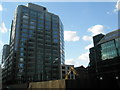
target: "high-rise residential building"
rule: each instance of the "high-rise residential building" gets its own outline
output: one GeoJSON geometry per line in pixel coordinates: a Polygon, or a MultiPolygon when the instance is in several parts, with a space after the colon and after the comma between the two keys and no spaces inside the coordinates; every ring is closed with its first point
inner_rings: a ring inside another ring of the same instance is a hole
{"type": "Polygon", "coordinates": [[[15,12],[14,18],[12,22],[11,28],[10,41],[10,52],[8,57],[7,58],[7,62],[9,62],[7,66],[8,67],[7,73],[7,75],[5,79],[7,84],[18,83],[31,82],[40,81],[53,80],[60,79],[61,72],[60,69],[60,65],[63,64],[64,64],[64,44],[63,29],[63,25],[58,15],[48,12],[46,8],[35,4],[30,3],[29,2],[27,6],[21,5],[18,6],[15,12]]]}
{"type": "Polygon", "coordinates": [[[101,34],[94,36],[93,39],[94,43],[94,47],[90,48],[90,53],[89,58],[90,56],[89,72],[92,77],[96,77],[95,76],[100,79],[103,80],[101,79],[111,78],[118,79],[120,76],[120,66],[119,68],[120,64],[120,29],[118,30],[116,30],[105,35],[101,34]]]}
{"type": "Polygon", "coordinates": [[[5,60],[9,54],[9,50],[10,48],[8,44],[6,44],[3,46],[2,59],[2,63],[6,61],[5,60]]]}
{"type": "Polygon", "coordinates": [[[0,90],[2,90],[2,69],[0,64],[0,90]]]}

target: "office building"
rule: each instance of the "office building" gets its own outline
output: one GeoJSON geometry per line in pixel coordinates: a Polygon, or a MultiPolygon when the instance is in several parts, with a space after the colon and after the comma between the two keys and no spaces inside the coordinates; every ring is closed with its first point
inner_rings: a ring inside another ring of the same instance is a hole
{"type": "Polygon", "coordinates": [[[10,51],[9,56],[8,56],[6,61],[8,62],[7,65],[7,69],[3,70],[6,72],[7,72],[7,76],[5,78],[6,82],[5,80],[3,83],[8,84],[13,84],[29,82],[33,82],[51,80],[55,80],[60,79],[61,72],[60,69],[61,64],[64,64],[64,44],[63,29],[63,25],[58,15],[51,13],[47,11],[47,8],[34,4],[30,3],[29,2],[27,6],[21,5],[18,6],[15,12],[14,18],[12,22],[11,28],[10,41],[9,46],[10,44],[10,51]]]}
{"type": "Polygon", "coordinates": [[[93,37],[94,47],[90,48],[90,56],[89,54],[90,59],[89,68],[89,72],[92,78],[96,77],[97,78],[102,80],[103,79],[109,78],[118,79],[120,76],[120,60],[119,62],[120,58],[120,29],[118,30],[116,30],[105,35],[101,34],[97,35],[93,37]]]}

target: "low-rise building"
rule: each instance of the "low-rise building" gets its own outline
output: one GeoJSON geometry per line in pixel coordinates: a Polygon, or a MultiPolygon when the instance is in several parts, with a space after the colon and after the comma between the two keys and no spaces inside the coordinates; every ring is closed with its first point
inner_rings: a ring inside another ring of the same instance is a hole
{"type": "MultiPolygon", "coordinates": [[[[74,65],[61,65],[61,79],[65,79],[66,74],[69,72],[71,66],[72,67],[74,68],[74,65]]],[[[75,75],[71,70],[71,72],[68,77],[70,79],[75,79],[75,75]]]]}
{"type": "Polygon", "coordinates": [[[93,37],[94,47],[90,48],[90,55],[89,55],[90,57],[89,72],[92,78],[96,77],[96,78],[101,80],[106,79],[119,79],[120,77],[120,29],[118,30],[116,30],[105,35],[101,34],[97,35],[93,37]]]}

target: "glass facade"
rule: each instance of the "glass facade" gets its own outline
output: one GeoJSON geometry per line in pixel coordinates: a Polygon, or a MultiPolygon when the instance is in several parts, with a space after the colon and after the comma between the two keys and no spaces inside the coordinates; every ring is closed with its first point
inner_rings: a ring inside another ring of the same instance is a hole
{"type": "Polygon", "coordinates": [[[114,39],[110,41],[106,42],[102,44],[101,43],[101,48],[102,60],[110,59],[120,56],[120,38],[115,38],[117,39],[114,39]]]}
{"type": "Polygon", "coordinates": [[[11,80],[20,83],[27,82],[40,81],[53,80],[60,79],[60,64],[64,64],[64,48],[63,27],[62,23],[57,15],[47,12],[48,11],[37,10],[36,11],[34,7],[31,8],[22,5],[20,5],[16,10],[14,19],[12,23],[11,29],[10,44],[10,55],[9,59],[11,65],[11,62],[13,66],[16,66],[16,68],[13,68],[15,72],[14,73],[11,73],[11,77],[7,77],[10,80],[10,78],[12,78],[11,80]]]}
{"type": "Polygon", "coordinates": [[[115,40],[116,44],[116,48],[118,52],[119,57],[120,55],[120,38],[116,38],[115,40]]]}
{"type": "Polygon", "coordinates": [[[57,15],[55,15],[46,11],[45,12],[41,11],[34,10],[30,8],[26,8],[25,6],[20,6],[19,9],[20,15],[16,18],[21,18],[19,24],[20,22],[19,29],[19,35],[18,37],[19,39],[17,43],[18,43],[18,52],[16,60],[18,60],[17,67],[18,65],[18,67],[17,73],[19,73],[17,78],[19,78],[19,76],[26,77],[30,77],[25,79],[27,80],[32,81],[37,81],[37,80],[41,81],[48,80],[59,79],[60,77],[60,64],[64,64],[64,44],[63,31],[63,27],[62,23],[57,15]],[[24,72],[25,74],[25,75],[23,74],[24,72]]]}

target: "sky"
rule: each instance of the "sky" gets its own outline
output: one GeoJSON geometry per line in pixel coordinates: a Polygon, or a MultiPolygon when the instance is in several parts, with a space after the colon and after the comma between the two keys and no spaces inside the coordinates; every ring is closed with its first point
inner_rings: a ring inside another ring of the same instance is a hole
{"type": "MultiPolygon", "coordinates": [[[[86,67],[88,66],[89,62],[89,48],[93,47],[93,44],[92,37],[96,35],[101,33],[106,34],[110,32],[118,29],[118,12],[120,9],[119,5],[118,7],[118,2],[32,2],[34,3],[43,6],[47,8],[49,12],[51,12],[59,16],[64,26],[64,31],[65,49],[65,63],[75,65],[75,67],[81,66],[82,65],[86,67]]],[[[0,46],[0,53],[2,52],[2,48],[4,44],[8,44],[9,43],[10,33],[11,24],[14,14],[14,12],[17,6],[20,5],[25,5],[29,2],[3,2],[1,3],[0,4],[0,46]]]]}

